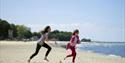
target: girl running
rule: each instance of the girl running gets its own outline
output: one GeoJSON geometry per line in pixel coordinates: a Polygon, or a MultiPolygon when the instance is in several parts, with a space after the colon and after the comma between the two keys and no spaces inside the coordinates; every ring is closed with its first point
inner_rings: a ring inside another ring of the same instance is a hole
{"type": "Polygon", "coordinates": [[[38,40],[35,53],[33,53],[30,57],[28,61],[30,63],[30,61],[33,57],[37,55],[41,47],[44,47],[48,49],[45,55],[45,56],[44,60],[49,61],[47,58],[47,57],[50,52],[52,48],[47,44],[44,42],[48,40],[48,34],[51,30],[50,26],[49,26],[45,27],[45,28],[42,32],[41,38],[38,40]]]}
{"type": "Polygon", "coordinates": [[[69,57],[73,57],[72,60],[73,63],[75,63],[76,53],[76,48],[75,50],[76,44],[80,44],[79,35],[78,37],[79,32],[80,31],[76,29],[75,31],[74,31],[69,43],[68,42],[66,49],[68,49],[66,50],[71,49],[72,53],[73,54],[67,55],[64,59],[64,60],[69,57]]]}

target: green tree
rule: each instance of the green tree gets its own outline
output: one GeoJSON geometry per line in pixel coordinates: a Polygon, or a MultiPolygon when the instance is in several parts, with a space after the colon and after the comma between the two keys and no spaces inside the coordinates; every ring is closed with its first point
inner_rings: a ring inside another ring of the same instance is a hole
{"type": "Polygon", "coordinates": [[[17,32],[18,38],[28,38],[32,37],[32,32],[31,34],[30,28],[27,27],[23,25],[16,25],[17,32]]]}
{"type": "Polygon", "coordinates": [[[40,38],[41,34],[40,32],[34,32],[33,31],[32,36],[36,36],[40,38]]]}
{"type": "Polygon", "coordinates": [[[71,32],[67,32],[55,30],[49,33],[49,39],[55,38],[60,41],[69,41],[72,34],[71,32]]]}
{"type": "Polygon", "coordinates": [[[13,36],[14,38],[17,37],[17,29],[15,24],[10,24],[10,29],[13,30],[13,36]]]}
{"type": "Polygon", "coordinates": [[[10,28],[10,24],[5,20],[0,19],[0,39],[3,39],[8,38],[8,31],[10,28]]]}

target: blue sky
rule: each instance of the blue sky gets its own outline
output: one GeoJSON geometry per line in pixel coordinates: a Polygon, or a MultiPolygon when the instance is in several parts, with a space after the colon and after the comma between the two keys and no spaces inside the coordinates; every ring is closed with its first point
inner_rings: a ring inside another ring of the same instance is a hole
{"type": "Polygon", "coordinates": [[[93,40],[102,41],[124,41],[125,43],[125,28],[124,30],[125,24],[125,1],[123,0],[0,0],[0,18],[9,21],[10,23],[19,24],[23,24],[31,28],[31,31],[39,31],[45,27],[46,25],[50,25],[54,31],[56,29],[64,31],[72,31],[75,29],[79,29],[80,31],[80,38],[89,38],[93,40]]]}

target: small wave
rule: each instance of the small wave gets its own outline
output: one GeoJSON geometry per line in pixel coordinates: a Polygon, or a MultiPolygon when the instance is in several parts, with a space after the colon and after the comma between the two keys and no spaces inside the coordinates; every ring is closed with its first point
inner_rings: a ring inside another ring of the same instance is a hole
{"type": "Polygon", "coordinates": [[[89,50],[86,52],[94,52],[90,50],[89,50]]]}
{"type": "Polygon", "coordinates": [[[121,56],[110,54],[107,56],[114,57],[121,57],[121,56]]]}

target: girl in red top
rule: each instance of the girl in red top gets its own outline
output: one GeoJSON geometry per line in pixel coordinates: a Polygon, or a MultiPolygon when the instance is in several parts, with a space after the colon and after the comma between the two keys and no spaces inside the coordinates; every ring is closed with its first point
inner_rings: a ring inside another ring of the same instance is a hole
{"type": "Polygon", "coordinates": [[[66,50],[71,49],[72,53],[73,54],[67,55],[64,59],[64,60],[69,57],[73,57],[72,60],[73,63],[75,63],[76,53],[76,47],[75,49],[76,45],[76,44],[80,44],[79,35],[78,37],[79,32],[80,31],[76,29],[75,31],[74,31],[69,43],[68,42],[66,49],[68,49],[66,50]]]}

